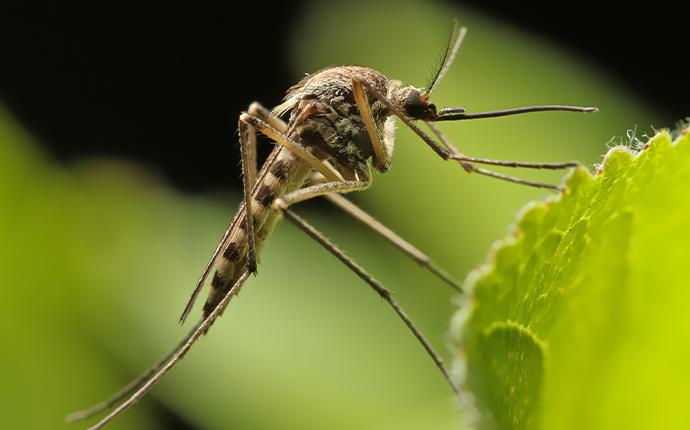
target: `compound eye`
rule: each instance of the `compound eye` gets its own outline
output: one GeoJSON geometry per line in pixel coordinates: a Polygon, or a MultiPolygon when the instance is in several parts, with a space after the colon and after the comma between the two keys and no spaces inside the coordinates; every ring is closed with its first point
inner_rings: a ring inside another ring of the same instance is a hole
{"type": "Polygon", "coordinates": [[[407,115],[413,118],[422,118],[427,109],[427,105],[422,99],[420,93],[416,90],[410,91],[405,99],[403,106],[407,115]]]}

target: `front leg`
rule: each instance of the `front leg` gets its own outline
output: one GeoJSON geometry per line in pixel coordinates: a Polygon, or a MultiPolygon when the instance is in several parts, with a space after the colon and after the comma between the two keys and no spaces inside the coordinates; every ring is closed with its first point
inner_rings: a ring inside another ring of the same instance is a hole
{"type": "Polygon", "coordinates": [[[371,181],[332,181],[308,186],[293,192],[284,195],[275,199],[273,203],[273,208],[283,211],[292,205],[301,202],[320,196],[333,193],[345,193],[364,190],[369,187],[371,181]]]}
{"type": "Polygon", "coordinates": [[[369,135],[373,151],[373,166],[378,170],[383,173],[387,172],[390,168],[391,160],[391,155],[386,147],[381,143],[373,117],[368,99],[364,89],[364,82],[356,78],[352,80],[354,97],[362,119],[369,135]]]}

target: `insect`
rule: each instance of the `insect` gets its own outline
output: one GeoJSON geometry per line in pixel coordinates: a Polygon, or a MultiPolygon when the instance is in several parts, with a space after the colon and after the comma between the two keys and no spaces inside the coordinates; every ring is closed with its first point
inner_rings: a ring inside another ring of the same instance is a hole
{"type": "Polygon", "coordinates": [[[257,258],[279,219],[283,217],[298,227],[347,266],[388,303],[421,344],[456,394],[461,394],[440,357],[385,287],[305,220],[289,209],[296,203],[322,196],[375,231],[455,290],[461,292],[460,285],[423,253],[343,197],[344,193],[364,190],[371,185],[372,168],[383,174],[389,170],[394,146],[393,122],[398,118],[417,135],[442,159],[455,161],[466,171],[534,187],[558,189],[555,185],[521,179],[478,166],[483,165],[544,169],[562,169],[577,166],[577,162],[539,163],[493,160],[465,156],[448,140],[435,123],[493,117],[541,111],[595,112],[597,108],[559,105],[533,106],[488,112],[468,113],[457,107],[439,109],[429,100],[451,65],[467,31],[455,24],[441,63],[429,84],[423,89],[403,84],[369,68],[357,66],[335,66],[326,68],[307,76],[288,90],[283,102],[270,111],[255,101],[239,118],[239,129],[244,197],[239,209],[200,278],[180,318],[181,323],[187,318],[200,292],[210,278],[210,291],[203,308],[203,317],[183,340],[160,361],[109,399],[87,410],[69,415],[68,420],[85,419],[118,405],[114,410],[90,429],[99,429],[136,402],[188,352],[198,338],[206,332],[251,275],[257,271],[257,258]],[[269,137],[277,145],[258,171],[256,158],[257,132],[269,137]],[[432,131],[430,136],[415,123],[422,122],[432,131]]]}

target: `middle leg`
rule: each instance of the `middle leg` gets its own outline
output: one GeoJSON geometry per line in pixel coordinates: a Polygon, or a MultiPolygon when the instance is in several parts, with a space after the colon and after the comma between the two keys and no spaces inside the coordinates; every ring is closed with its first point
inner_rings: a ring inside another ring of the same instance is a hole
{"type": "Polygon", "coordinates": [[[340,194],[333,193],[323,195],[323,197],[342,210],[370,228],[416,262],[423,268],[429,271],[457,292],[462,294],[462,289],[459,282],[452,278],[450,274],[436,263],[429,256],[401,237],[387,227],[362,209],[340,194]]]}
{"type": "Polygon", "coordinates": [[[354,260],[347,256],[343,251],[330,241],[321,233],[310,224],[289,209],[283,207],[282,211],[285,218],[313,239],[344,264],[377,293],[382,298],[388,303],[403,322],[421,344],[436,366],[441,372],[455,394],[460,398],[462,394],[452,378],[450,373],[442,359],[397,301],[389,290],[363,268],[354,260]]]}
{"type": "Polygon", "coordinates": [[[337,258],[359,277],[388,303],[422,345],[427,353],[441,372],[455,394],[461,398],[461,393],[440,356],[394,298],[389,290],[346,254],[311,225],[288,208],[292,204],[304,201],[317,196],[359,190],[368,186],[368,182],[337,182],[312,185],[278,198],[274,201],[273,206],[281,211],[285,218],[304,232],[337,258]]]}
{"type": "MultiPolygon", "coordinates": [[[[452,278],[447,271],[438,265],[427,255],[387,227],[372,216],[339,193],[328,193],[323,195],[323,197],[340,209],[365,225],[371,229],[416,262],[422,267],[428,270],[453,289],[462,294],[462,289],[459,282],[452,278]]],[[[325,179],[317,174],[312,174],[309,180],[313,183],[322,183],[325,179]]]]}

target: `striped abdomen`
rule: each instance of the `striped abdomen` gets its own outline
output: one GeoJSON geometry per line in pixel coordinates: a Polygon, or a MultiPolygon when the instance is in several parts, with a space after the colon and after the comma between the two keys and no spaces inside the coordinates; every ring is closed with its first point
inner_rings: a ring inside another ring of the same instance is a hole
{"type": "MultiPolygon", "coordinates": [[[[256,182],[251,192],[254,221],[255,245],[257,257],[276,224],[279,218],[279,212],[271,207],[272,202],[278,197],[298,189],[302,186],[311,170],[310,166],[298,159],[288,150],[282,147],[276,147],[265,162],[257,176],[256,182]]],[[[216,262],[209,295],[204,306],[204,317],[208,316],[221,300],[230,287],[236,282],[246,269],[247,246],[246,221],[245,205],[242,203],[231,224],[226,243],[221,250],[216,262]]]]}

